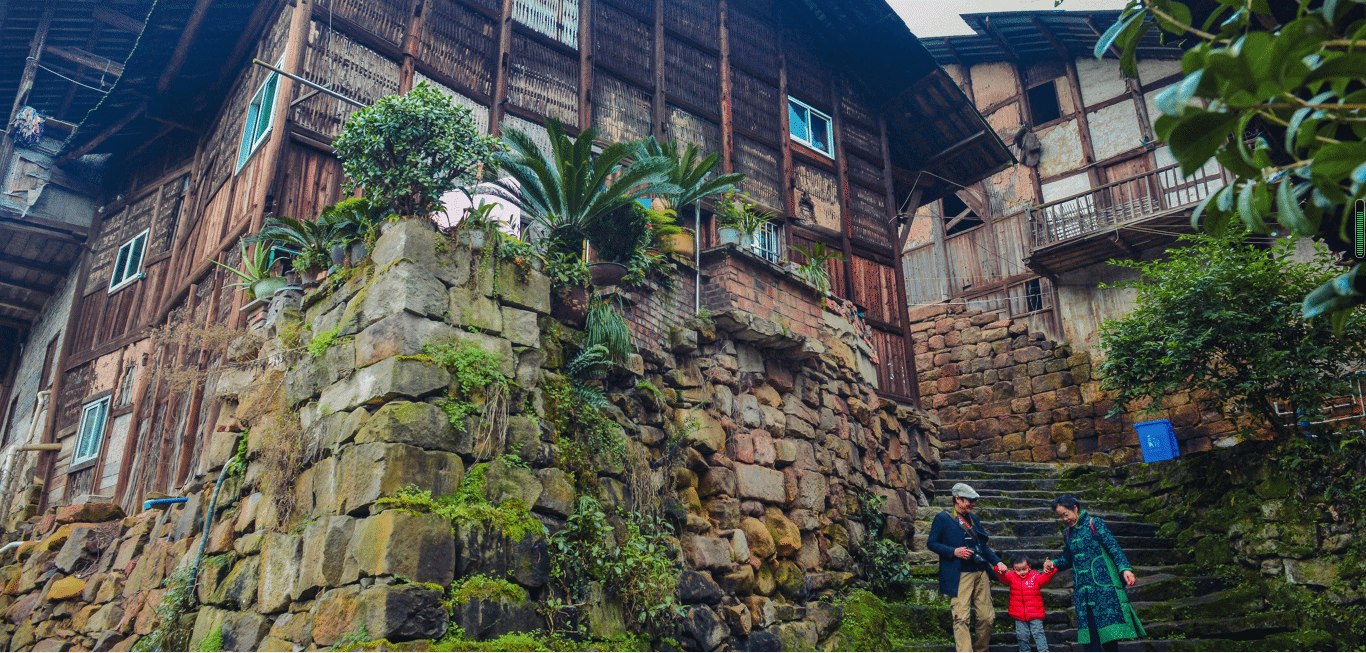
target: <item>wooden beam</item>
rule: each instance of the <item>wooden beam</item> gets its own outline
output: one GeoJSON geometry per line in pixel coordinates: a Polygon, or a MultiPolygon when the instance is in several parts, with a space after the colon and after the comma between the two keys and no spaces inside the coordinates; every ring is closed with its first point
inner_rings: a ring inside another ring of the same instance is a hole
{"type": "Polygon", "coordinates": [[[33,327],[32,321],[22,321],[9,318],[0,317],[0,327],[8,327],[23,330],[27,330],[33,327]]]}
{"type": "Polygon", "coordinates": [[[36,76],[37,66],[43,52],[56,3],[49,2],[40,19],[31,41],[25,66],[21,75],[14,102],[5,124],[0,127],[4,132],[0,137],[0,180],[7,179],[13,152],[14,142],[10,136],[14,119],[26,102],[36,76]]]}
{"type": "Polygon", "coordinates": [[[157,83],[156,89],[158,94],[164,93],[168,90],[171,83],[177,76],[182,66],[202,24],[208,9],[213,0],[197,0],[168,63],[157,83]]]}
{"type": "Polygon", "coordinates": [[[145,28],[145,23],[103,7],[97,7],[93,13],[93,17],[98,21],[117,29],[134,34],[140,34],[145,28]]]}
{"type": "Polygon", "coordinates": [[[13,288],[31,293],[38,296],[44,301],[52,296],[53,286],[45,286],[9,279],[0,278],[0,286],[13,288]]]}
{"type": "Polygon", "coordinates": [[[95,54],[79,48],[54,46],[50,45],[44,48],[46,53],[114,77],[120,77],[124,69],[123,65],[100,55],[95,54]]]}
{"type": "Polygon", "coordinates": [[[50,274],[60,276],[65,276],[65,270],[58,270],[51,267],[45,267],[43,262],[35,260],[10,255],[0,254],[0,263],[7,264],[28,271],[43,274],[50,274]]]}
{"type": "Polygon", "coordinates": [[[984,130],[976,133],[961,140],[942,151],[924,165],[921,169],[930,170],[945,161],[951,159],[965,149],[974,145],[983,140],[987,137],[988,132],[984,130]]]}
{"type": "Polygon", "coordinates": [[[1067,48],[1037,16],[1031,16],[1030,21],[1039,31],[1065,61],[1071,61],[1071,55],[1067,48]]]}
{"type": "Polygon", "coordinates": [[[195,134],[202,134],[203,130],[198,128],[164,118],[152,115],[149,112],[145,117],[173,129],[178,129],[195,134]]]}
{"type": "Polygon", "coordinates": [[[948,50],[950,55],[959,66],[966,69],[971,67],[967,64],[966,64],[952,44],[948,37],[942,37],[941,40],[948,50]]]}
{"type": "Polygon", "coordinates": [[[30,216],[26,216],[22,219],[15,219],[0,217],[0,227],[9,230],[35,234],[42,237],[78,245],[84,242],[86,235],[81,228],[75,225],[66,225],[54,221],[37,218],[30,216]]]}
{"type": "MultiPolygon", "coordinates": [[[[904,353],[911,399],[915,407],[921,407],[918,373],[915,362],[914,343],[909,316],[909,301],[903,266],[903,251],[898,247],[893,253],[892,266],[897,287],[893,294],[897,303],[896,319],[899,321],[904,341],[904,353]]],[[[895,247],[898,239],[896,216],[899,208],[895,205],[894,186],[889,175],[884,174],[884,189],[887,205],[886,213],[888,217],[885,228],[895,247]]],[[[891,168],[890,145],[886,120],[879,120],[881,146],[883,157],[883,166],[885,171],[891,168]]],[[[921,194],[917,191],[912,194],[912,201],[906,209],[913,215],[919,208],[918,204],[921,194]]]]}
{"type": "Polygon", "coordinates": [[[7,309],[20,312],[28,315],[30,319],[36,317],[41,307],[36,308],[30,305],[23,304],[0,300],[0,308],[7,309]]]}
{"type": "MultiPolygon", "coordinates": [[[[72,103],[76,94],[88,77],[82,71],[73,77],[66,94],[57,112],[57,117],[64,118],[72,103]]],[[[94,22],[85,44],[85,51],[92,51],[97,46],[103,31],[104,25],[99,22],[94,22]]]]}
{"type": "Polygon", "coordinates": [[[107,127],[85,144],[61,157],[58,161],[58,166],[83,156],[112,136],[144,112],[148,103],[144,100],[121,118],[107,127]]]}
{"type": "Polygon", "coordinates": [[[994,26],[991,21],[990,16],[980,17],[976,21],[991,38],[1006,51],[1011,60],[1018,61],[1020,58],[1017,52],[994,26]]]}

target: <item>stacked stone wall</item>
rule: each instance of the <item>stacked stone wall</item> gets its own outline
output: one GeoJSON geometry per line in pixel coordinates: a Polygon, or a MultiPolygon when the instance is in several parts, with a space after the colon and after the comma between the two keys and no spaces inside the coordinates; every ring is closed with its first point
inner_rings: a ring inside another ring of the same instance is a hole
{"type": "MultiPolygon", "coordinates": [[[[454,624],[476,639],[548,627],[541,610],[551,593],[549,537],[573,514],[581,491],[609,507],[663,514],[672,524],[682,617],[672,634],[689,650],[809,648],[826,645],[840,623],[840,608],[819,598],[859,582],[864,500],[880,495],[886,526],[878,536],[912,542],[916,509],[927,505],[940,460],[933,419],[925,414],[880,398],[859,372],[859,355],[836,335],[803,336],[761,316],[731,308],[683,324],[605,381],[609,417],[622,427],[628,456],[575,463],[565,455],[565,434],[547,413],[547,384],[561,375],[571,331],[551,321],[549,280],[508,265],[488,265],[418,223],[393,224],[373,249],[373,262],[284,312],[266,335],[292,333],[291,320],[333,340],[308,355],[272,336],[258,352],[233,352],[263,363],[222,373],[215,385],[221,416],[195,467],[203,473],[179,492],[186,501],[126,516],[113,504],[72,505],[26,521],[9,538],[21,543],[0,553],[0,647],[12,650],[125,650],[167,632],[162,646],[184,650],[220,635],[226,650],[314,650],[360,639],[399,641],[438,639],[454,624]],[[441,404],[455,378],[424,351],[425,344],[471,342],[493,355],[511,385],[506,421],[488,441],[452,425],[441,404]],[[494,505],[522,505],[540,526],[515,539],[489,522],[456,520],[389,501],[408,487],[448,496],[474,475],[482,475],[482,496],[494,505]],[[512,582],[527,598],[487,597],[452,606],[447,588],[476,574],[512,582]],[[198,564],[190,607],[180,616],[165,611],[188,591],[176,580],[198,564]],[[246,469],[237,469],[238,442],[246,444],[246,469]]],[[[569,616],[596,636],[611,637],[636,621],[608,589],[569,616]]]]}
{"type": "Polygon", "coordinates": [[[1232,444],[1235,424],[1217,411],[1201,409],[1198,393],[1178,393],[1164,397],[1156,411],[1145,411],[1146,405],[1130,405],[1125,412],[1108,417],[1114,406],[1095,372],[1096,358],[1030,329],[1025,321],[1006,318],[995,313],[948,305],[919,310],[911,317],[915,359],[923,408],[940,419],[945,458],[1021,462],[1065,462],[1118,465],[1142,460],[1135,422],[1168,418],[1173,424],[1183,454],[1232,444]]]}
{"type": "Polygon", "coordinates": [[[696,284],[695,269],[689,265],[679,265],[671,288],[666,288],[654,281],[647,282],[644,287],[621,290],[624,313],[631,328],[633,345],[640,349],[659,348],[660,343],[667,343],[672,333],[681,327],[686,320],[694,315],[696,284]]]}

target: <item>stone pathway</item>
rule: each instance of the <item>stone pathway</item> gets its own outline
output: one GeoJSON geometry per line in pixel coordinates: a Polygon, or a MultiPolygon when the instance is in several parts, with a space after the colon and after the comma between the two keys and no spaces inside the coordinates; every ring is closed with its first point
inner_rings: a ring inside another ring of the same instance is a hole
{"type": "MultiPolygon", "coordinates": [[[[1279,613],[1249,614],[1247,605],[1260,605],[1260,597],[1249,597],[1228,589],[1218,578],[1195,575],[1169,539],[1157,537],[1158,526],[1128,514],[1118,513],[1082,493],[1078,493],[1090,511],[1106,521],[1128,557],[1139,580],[1128,593],[1148,632],[1148,639],[1120,643],[1120,651],[1266,650],[1257,643],[1268,635],[1295,629],[1294,615],[1279,613]]],[[[1032,463],[944,461],[933,506],[918,509],[915,549],[923,552],[933,516],[952,506],[949,491],[953,484],[966,481],[983,496],[978,510],[994,550],[1006,561],[1011,553],[1024,552],[1039,570],[1045,557],[1057,557],[1062,549],[1061,524],[1051,509],[1051,501],[1060,494],[1058,473],[1064,466],[1032,463]]],[[[1051,651],[1082,650],[1076,644],[1075,617],[1071,605],[1071,571],[1058,573],[1043,593],[1048,614],[1044,622],[1051,651]]],[[[991,651],[1017,651],[1013,620],[1007,615],[1009,589],[998,581],[991,592],[998,613],[991,651]]],[[[937,588],[937,563],[930,553],[918,567],[916,586],[932,592],[937,588]]],[[[953,650],[953,646],[926,642],[920,650],[953,650]]]]}

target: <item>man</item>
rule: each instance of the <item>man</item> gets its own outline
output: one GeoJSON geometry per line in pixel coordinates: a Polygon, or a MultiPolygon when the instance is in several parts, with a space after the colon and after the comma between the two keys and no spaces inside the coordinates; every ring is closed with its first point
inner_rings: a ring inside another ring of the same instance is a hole
{"type": "Polygon", "coordinates": [[[956,651],[988,651],[995,614],[991,598],[991,579],[988,571],[993,565],[1002,574],[1007,573],[1007,567],[987,544],[989,538],[973,511],[979,498],[978,493],[966,483],[957,483],[951,489],[955,507],[935,516],[928,539],[928,548],[940,556],[939,575],[940,593],[950,597],[956,651]],[[973,609],[977,617],[976,638],[970,634],[969,625],[973,609]]]}

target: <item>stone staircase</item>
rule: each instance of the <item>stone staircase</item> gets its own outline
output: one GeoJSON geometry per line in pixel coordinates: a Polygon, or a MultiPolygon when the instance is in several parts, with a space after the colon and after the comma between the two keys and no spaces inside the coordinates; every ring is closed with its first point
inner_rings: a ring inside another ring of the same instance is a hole
{"type": "MultiPolygon", "coordinates": [[[[1092,514],[1105,520],[1132,564],[1139,582],[1127,591],[1149,634],[1146,639],[1120,642],[1120,651],[1265,650],[1257,643],[1269,635],[1295,629],[1296,617],[1286,613],[1250,614],[1248,609],[1261,604],[1260,598],[1229,588],[1217,578],[1196,575],[1188,559],[1175,550],[1173,541],[1157,536],[1158,525],[1143,522],[1136,516],[1115,511],[1113,507],[1070,489],[1058,475],[1065,466],[1033,463],[945,461],[937,481],[934,505],[917,510],[915,550],[923,552],[933,516],[952,506],[949,490],[954,483],[967,482],[982,496],[977,508],[994,550],[1008,563],[1010,554],[1023,552],[1039,570],[1045,557],[1059,556],[1062,549],[1062,525],[1051,508],[1052,499],[1067,492],[1078,496],[1092,514]]],[[[1071,571],[1060,572],[1042,592],[1048,612],[1044,623],[1051,651],[1082,650],[1076,643],[1075,616],[1071,600],[1071,571]]],[[[1007,613],[1009,590],[1005,584],[996,582],[991,593],[997,612],[991,651],[1017,651],[1013,620],[1007,613]]],[[[912,582],[922,596],[937,590],[937,561],[922,553],[915,574],[922,579],[912,582]]],[[[951,644],[920,642],[920,650],[954,650],[951,644]]]]}

